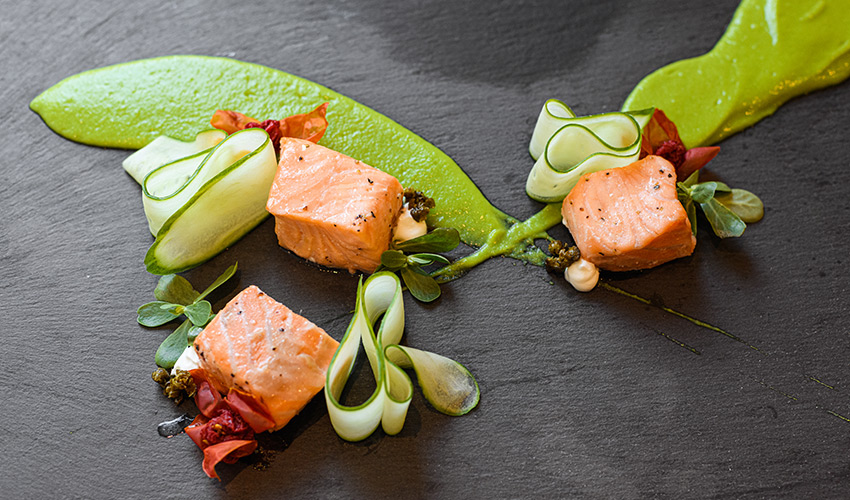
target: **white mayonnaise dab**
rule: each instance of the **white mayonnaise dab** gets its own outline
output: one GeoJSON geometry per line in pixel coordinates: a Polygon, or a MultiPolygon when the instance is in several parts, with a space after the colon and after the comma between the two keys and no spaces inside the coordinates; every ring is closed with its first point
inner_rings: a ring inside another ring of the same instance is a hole
{"type": "Polygon", "coordinates": [[[393,241],[404,241],[424,235],[427,233],[427,226],[424,220],[417,223],[409,213],[406,206],[404,204],[393,232],[393,241]]]}
{"type": "Polygon", "coordinates": [[[577,290],[583,292],[587,292],[593,289],[597,284],[599,276],[599,270],[594,264],[581,258],[570,265],[565,271],[565,279],[577,290]]]}
{"type": "Polygon", "coordinates": [[[175,374],[178,369],[188,371],[195,369],[200,368],[200,360],[193,346],[188,346],[177,360],[171,372],[172,376],[175,374]]]}

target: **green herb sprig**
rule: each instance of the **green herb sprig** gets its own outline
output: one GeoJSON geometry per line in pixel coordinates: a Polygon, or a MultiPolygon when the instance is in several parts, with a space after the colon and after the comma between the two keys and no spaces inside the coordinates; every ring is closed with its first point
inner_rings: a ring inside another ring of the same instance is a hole
{"type": "Polygon", "coordinates": [[[155,357],[156,364],[167,369],[171,369],[185,349],[214,317],[211,304],[203,299],[233,276],[237,268],[237,263],[228,268],[203,292],[196,291],[187,279],[175,274],[165,275],[161,277],[154,291],[154,295],[157,300],[143,305],[137,309],[137,322],[146,327],[161,326],[183,315],[187,318],[182,324],[163,341],[157,350],[155,357]]]}
{"type": "Polygon", "coordinates": [[[762,201],[754,194],[743,189],[731,188],[724,183],[715,181],[698,183],[699,170],[682,182],[677,182],[677,195],[689,218],[694,236],[697,232],[696,217],[696,205],[699,205],[715,234],[720,238],[737,237],[741,236],[746,228],[746,223],[756,222],[764,216],[764,209],[762,201]]]}
{"type": "Polygon", "coordinates": [[[451,228],[438,228],[422,236],[393,245],[393,247],[382,254],[381,263],[376,272],[386,270],[399,273],[407,288],[415,298],[423,302],[431,302],[437,299],[441,293],[439,285],[422,267],[434,264],[450,264],[450,260],[433,252],[448,252],[459,246],[460,240],[458,230],[451,228]]]}

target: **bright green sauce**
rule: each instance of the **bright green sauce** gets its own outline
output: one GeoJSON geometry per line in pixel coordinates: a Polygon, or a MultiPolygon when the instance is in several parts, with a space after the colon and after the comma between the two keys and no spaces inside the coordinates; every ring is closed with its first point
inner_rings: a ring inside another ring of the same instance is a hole
{"type": "Polygon", "coordinates": [[[676,62],[658,70],[641,81],[624,103],[623,110],[659,107],[676,123],[683,140],[688,147],[711,144],[752,125],[772,113],[781,105],[793,97],[840,82],[850,76],[850,2],[846,0],[744,0],[737,9],[725,33],[712,50],[703,56],[676,62]]]}
{"type": "MultiPolygon", "coordinates": [[[[451,279],[492,256],[504,255],[542,266],[545,255],[533,245],[534,239],[548,237],[544,231],[561,222],[560,203],[551,204],[523,223],[496,209],[454,161],[428,142],[383,115],[325,87],[278,70],[224,58],[193,56],[171,56],[127,63],[90,71],[66,79],[39,95],[30,105],[54,131],[72,140],[102,147],[140,148],[161,134],[188,140],[208,125],[215,109],[233,109],[262,120],[305,112],[328,100],[330,127],[320,143],[385,171],[398,178],[403,185],[418,188],[435,199],[437,206],[429,218],[430,225],[457,228],[463,242],[479,250],[440,271],[442,279],[451,279]]],[[[850,73],[850,9],[845,0],[744,0],[714,50],[703,56],[671,64],[644,78],[625,102],[623,110],[661,107],[676,123],[687,146],[713,143],[758,121],[792,97],[844,80],[850,73]]]]}
{"type": "Polygon", "coordinates": [[[216,109],[232,109],[260,119],[275,118],[308,111],[324,101],[330,102],[327,115],[330,126],[320,143],[394,175],[403,185],[422,190],[437,201],[429,220],[430,225],[457,228],[465,244],[480,248],[475,254],[454,264],[443,276],[454,277],[478,263],[496,255],[504,255],[540,265],[545,255],[533,245],[533,239],[547,236],[542,232],[561,220],[552,215],[541,221],[539,216],[523,224],[494,207],[454,161],[437,148],[385,116],[323,86],[278,70],[224,58],[192,56],[174,56],[138,61],[90,71],[65,79],[36,98],[30,105],[54,131],[74,141],[105,147],[140,148],[160,135],[167,135],[184,140],[192,139],[198,131],[209,127],[209,120],[216,109]]]}

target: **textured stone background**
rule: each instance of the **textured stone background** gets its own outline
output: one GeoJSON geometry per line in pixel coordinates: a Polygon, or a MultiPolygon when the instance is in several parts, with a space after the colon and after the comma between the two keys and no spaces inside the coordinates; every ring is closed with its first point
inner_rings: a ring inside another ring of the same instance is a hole
{"type": "MultiPolygon", "coordinates": [[[[850,404],[848,279],[850,210],[847,131],[850,126],[850,86],[846,83],[791,102],[761,124],[725,141],[710,170],[718,179],[761,195],[768,215],[737,241],[720,241],[701,229],[696,254],[652,271],[604,276],[611,284],[726,329],[759,350],[606,290],[581,295],[539,269],[505,259],[492,259],[448,286],[438,304],[425,307],[408,298],[407,344],[454,356],[477,376],[482,392],[481,407],[462,419],[442,416],[416,394],[405,429],[396,438],[377,433],[362,443],[344,443],[333,433],[322,401],[313,402],[287,429],[264,438],[264,446],[277,451],[268,470],[256,470],[249,461],[219,468],[223,482],[208,479],[200,470],[201,454],[186,437],[159,438],[155,424],[193,409],[171,405],[150,379],[154,351],[168,330],[146,330],[135,323],[135,308],[151,299],[156,277],[146,273],[141,259],[150,243],[137,185],[119,166],[127,152],[78,145],[53,134],[27,106],[31,99],[63,78],[85,70],[141,58],[173,54],[224,55],[281,69],[327,85],[395,119],[453,156],[496,206],[523,219],[540,208],[523,194],[525,177],[532,163],[525,149],[541,104],[552,96],[566,101],[583,115],[616,109],[643,75],[666,63],[706,52],[721,35],[737,1],[412,2],[408,4],[368,0],[317,2],[16,2],[0,0],[0,112],[7,129],[0,144],[0,307],[1,315],[0,496],[7,498],[419,498],[840,497],[849,487],[850,404]]],[[[270,219],[232,248],[186,276],[202,287],[236,259],[242,268],[238,280],[213,297],[217,309],[242,288],[252,283],[341,338],[353,303],[356,277],[318,271],[276,246],[270,219]]]]}

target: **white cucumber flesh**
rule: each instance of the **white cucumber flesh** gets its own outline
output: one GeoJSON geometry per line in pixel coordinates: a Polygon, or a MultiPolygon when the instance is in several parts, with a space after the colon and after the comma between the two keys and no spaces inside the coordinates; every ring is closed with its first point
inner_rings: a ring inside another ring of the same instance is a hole
{"type": "Polygon", "coordinates": [[[154,140],[146,146],[130,155],[123,161],[122,165],[126,172],[134,178],[141,185],[146,176],[155,169],[167,163],[212,148],[227,136],[223,130],[211,129],[199,133],[193,141],[183,141],[165,136],[161,136],[154,140]]]}
{"type": "Polygon", "coordinates": [[[194,160],[190,158],[161,167],[163,172],[153,171],[146,180],[146,212],[159,214],[157,205],[162,204],[162,214],[167,213],[177,206],[156,231],[156,240],[146,254],[145,263],[148,272],[155,274],[177,273],[199,265],[234,243],[263,220],[267,216],[266,203],[277,165],[274,148],[265,131],[257,128],[240,131],[230,135],[207,154],[187,181],[180,183],[194,160]],[[148,196],[151,189],[162,188],[166,191],[178,184],[177,190],[163,197],[148,196]],[[171,180],[167,174],[172,166],[175,177],[171,180]]]}

